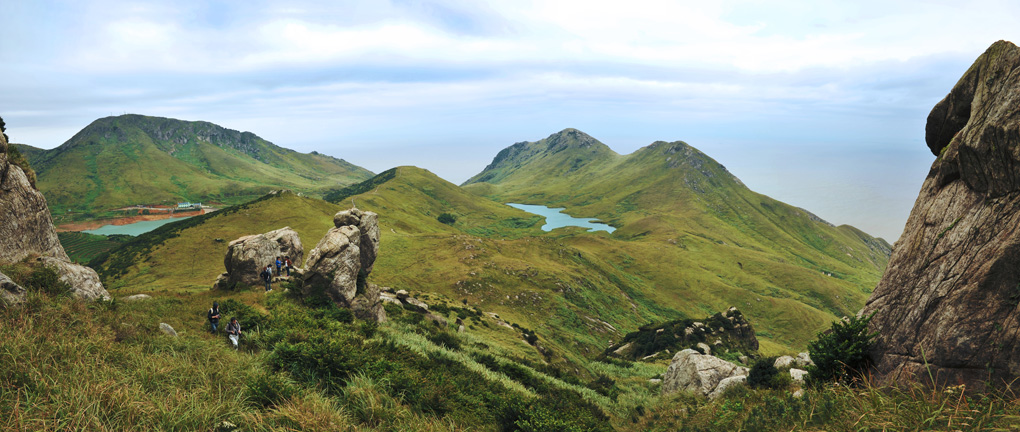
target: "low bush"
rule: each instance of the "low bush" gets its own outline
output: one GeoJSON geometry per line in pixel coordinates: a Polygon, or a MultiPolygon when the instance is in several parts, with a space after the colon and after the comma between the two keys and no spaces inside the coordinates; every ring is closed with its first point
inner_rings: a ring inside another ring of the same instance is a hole
{"type": "Polygon", "coordinates": [[[756,360],[751,368],[747,377],[747,386],[757,389],[762,388],[777,388],[777,383],[776,378],[779,374],[778,370],[774,365],[775,361],[775,357],[769,357],[756,360]]]}
{"type": "Polygon", "coordinates": [[[826,382],[855,383],[860,382],[862,375],[870,366],[870,359],[868,355],[873,339],[878,333],[869,333],[867,327],[872,317],[850,317],[833,323],[828,331],[820,334],[816,340],[809,343],[808,350],[814,365],[808,366],[809,380],[815,383],[826,382]]]}

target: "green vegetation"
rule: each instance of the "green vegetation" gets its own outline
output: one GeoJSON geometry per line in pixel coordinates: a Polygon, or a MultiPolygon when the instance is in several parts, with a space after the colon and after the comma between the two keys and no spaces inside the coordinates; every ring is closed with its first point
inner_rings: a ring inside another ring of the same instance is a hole
{"type": "Polygon", "coordinates": [[[134,238],[133,236],[125,235],[111,235],[111,236],[91,234],[82,232],[57,232],[61,244],[73,262],[82,263],[87,263],[102,255],[106,254],[120,247],[134,238]]]}
{"type": "Polygon", "coordinates": [[[441,213],[437,218],[438,222],[448,225],[453,225],[456,221],[456,216],[452,214],[448,213],[441,213]]]}
{"type": "Polygon", "coordinates": [[[397,167],[383,172],[365,181],[326,193],[323,197],[324,200],[338,204],[350,197],[369,192],[377,188],[382,184],[394,178],[396,174],[397,167]]]}
{"type": "Polygon", "coordinates": [[[175,204],[180,201],[240,204],[263,195],[271,190],[285,188],[307,193],[317,194],[369,178],[370,172],[345,161],[319,154],[303,154],[277,146],[250,133],[230,130],[205,122],[189,122],[163,118],[134,115],[124,115],[96,120],[61,146],[51,150],[35,149],[27,154],[38,174],[40,190],[46,195],[52,213],[57,221],[88,218],[107,210],[138,204],[175,204]]]}
{"type": "Polygon", "coordinates": [[[777,377],[780,373],[774,364],[777,357],[767,357],[756,360],[750,369],[747,376],[746,384],[753,389],[769,388],[767,389],[786,388],[778,386],[777,377]]]}
{"type": "Polygon", "coordinates": [[[828,332],[819,334],[817,339],[808,345],[808,351],[815,365],[807,367],[811,380],[824,382],[833,381],[850,384],[859,383],[870,366],[870,358],[868,354],[873,340],[877,333],[869,333],[868,327],[871,317],[858,317],[854,316],[840,321],[833,322],[828,332]]]}
{"type": "Polygon", "coordinates": [[[665,371],[663,367],[623,362],[619,365],[594,362],[579,375],[569,372],[542,372],[470,334],[458,334],[421,319],[421,314],[390,307],[391,323],[333,322],[329,306],[311,306],[284,294],[239,293],[221,301],[225,313],[241,316],[245,332],[240,350],[233,350],[222,335],[210,335],[205,327],[204,311],[215,297],[209,292],[168,296],[136,303],[107,302],[89,303],[33,291],[23,308],[0,310],[0,356],[6,361],[0,371],[0,430],[212,430],[224,420],[251,431],[300,430],[593,430],[646,431],[821,430],[834,431],[885,430],[1010,430],[1020,427],[1020,400],[1010,393],[964,394],[958,388],[934,389],[919,386],[894,388],[856,387],[832,384],[807,389],[798,399],[789,388],[755,390],[737,386],[715,402],[688,394],[661,396],[648,379],[665,371]],[[459,349],[433,343],[428,335],[445,334],[459,342],[459,349]],[[590,372],[591,387],[610,390],[615,399],[576,383],[590,372]],[[167,322],[181,335],[175,339],[157,331],[158,322],[167,322]]]}

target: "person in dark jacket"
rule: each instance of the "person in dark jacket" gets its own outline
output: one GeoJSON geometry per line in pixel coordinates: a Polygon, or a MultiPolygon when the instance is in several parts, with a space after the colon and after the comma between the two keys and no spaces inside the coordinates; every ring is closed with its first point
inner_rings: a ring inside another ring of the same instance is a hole
{"type": "Polygon", "coordinates": [[[271,291],[271,283],[273,274],[271,265],[267,265],[260,275],[265,283],[265,292],[271,291]]]}
{"type": "Polygon", "coordinates": [[[218,328],[218,323],[220,318],[220,314],[218,302],[214,302],[212,308],[207,312],[209,322],[211,327],[211,333],[216,333],[218,328]]]}
{"type": "Polygon", "coordinates": [[[239,338],[242,332],[241,327],[235,316],[231,318],[226,329],[227,334],[229,339],[232,343],[236,350],[238,348],[239,338]]]}

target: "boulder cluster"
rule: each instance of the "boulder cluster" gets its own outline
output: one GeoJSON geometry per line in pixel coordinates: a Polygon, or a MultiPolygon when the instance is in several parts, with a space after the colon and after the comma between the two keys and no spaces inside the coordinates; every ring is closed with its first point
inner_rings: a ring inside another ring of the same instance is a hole
{"type": "MultiPolygon", "coordinates": [[[[0,134],[0,264],[10,264],[34,258],[32,265],[45,266],[54,269],[61,281],[69,286],[73,295],[82,299],[90,300],[111,298],[93,269],[72,263],[70,259],[59,242],[45,198],[32,184],[24,170],[9,159],[6,139],[0,134]]],[[[26,290],[4,275],[0,273],[0,307],[22,303],[25,299],[26,290]]]]}
{"type": "Polygon", "coordinates": [[[751,325],[737,308],[731,307],[725,311],[698,321],[685,319],[668,322],[654,327],[646,326],[626,335],[622,341],[606,349],[603,355],[631,360],[647,360],[659,357],[668,358],[670,354],[688,348],[698,350],[702,354],[720,354],[729,352],[739,356],[745,354],[749,355],[759,349],[759,343],[751,325]]]}
{"type": "MultiPolygon", "coordinates": [[[[707,354],[703,354],[693,349],[685,349],[676,354],[663,377],[662,386],[662,393],[667,394],[682,391],[691,392],[714,399],[720,396],[730,387],[744,383],[749,373],[749,369],[707,354]]],[[[784,356],[776,359],[774,365],[777,369],[788,370],[794,381],[802,382],[807,374],[806,370],[801,369],[813,364],[807,353],[801,353],[796,357],[784,356]]]]}
{"type": "MultiPolygon", "coordinates": [[[[381,322],[386,320],[379,286],[366,282],[378,253],[380,235],[377,213],[352,209],[339,212],[334,216],[334,225],[309,253],[302,268],[293,270],[292,277],[296,286],[304,296],[324,295],[339,306],[349,308],[357,318],[381,322]]],[[[305,253],[297,232],[288,226],[267,233],[242,237],[230,242],[224,261],[226,272],[219,276],[213,289],[232,289],[238,286],[261,286],[262,282],[259,276],[262,268],[271,263],[279,256],[290,257],[293,263],[300,263],[305,253]]],[[[274,280],[287,279],[278,275],[274,280]]]]}

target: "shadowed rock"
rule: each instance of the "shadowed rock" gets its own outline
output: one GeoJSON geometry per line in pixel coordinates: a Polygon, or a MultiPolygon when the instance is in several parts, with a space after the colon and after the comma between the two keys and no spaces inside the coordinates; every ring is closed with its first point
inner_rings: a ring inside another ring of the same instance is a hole
{"type": "Polygon", "coordinates": [[[933,154],[940,155],[933,163],[899,241],[895,245],[887,270],[861,313],[874,316],[869,327],[879,333],[871,355],[875,365],[874,375],[881,380],[919,378],[928,383],[933,376],[942,384],[965,384],[972,389],[1007,383],[1020,375],[1020,190],[1020,88],[1020,48],[1002,40],[992,45],[970,68],[946,97],[934,107],[927,120],[926,141],[933,154]]]}
{"type": "Polygon", "coordinates": [[[276,257],[290,257],[292,261],[296,265],[301,262],[304,254],[303,249],[298,233],[289,227],[285,227],[262,234],[245,236],[230,242],[224,260],[224,264],[227,271],[221,274],[214,285],[214,289],[232,289],[238,284],[250,286],[261,286],[263,282],[259,275],[265,266],[272,264],[275,272],[275,263],[276,257]]]}
{"type": "Polygon", "coordinates": [[[0,272],[0,307],[14,306],[23,303],[25,300],[26,290],[22,287],[14,282],[4,274],[0,272]]]}
{"type": "Polygon", "coordinates": [[[334,217],[334,228],[330,229],[309,254],[301,277],[302,295],[315,295],[321,292],[339,306],[350,308],[357,318],[382,322],[386,320],[379,288],[367,283],[367,278],[371,271],[378,252],[379,235],[378,216],[372,212],[365,212],[355,208],[339,212],[334,217]]]}

